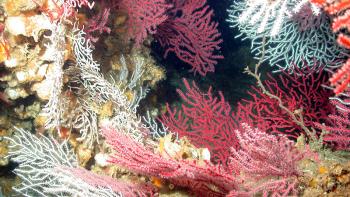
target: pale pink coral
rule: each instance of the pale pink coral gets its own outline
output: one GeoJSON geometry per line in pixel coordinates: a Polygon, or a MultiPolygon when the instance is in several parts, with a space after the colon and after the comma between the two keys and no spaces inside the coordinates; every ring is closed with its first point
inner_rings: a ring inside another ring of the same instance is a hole
{"type": "Polygon", "coordinates": [[[257,129],[252,129],[248,124],[242,123],[243,131],[235,131],[240,144],[240,149],[236,150],[232,148],[232,154],[231,161],[229,165],[231,170],[237,174],[240,174],[244,182],[243,187],[244,189],[238,192],[231,192],[232,196],[251,196],[260,193],[264,196],[287,196],[292,194],[297,195],[297,182],[296,180],[300,173],[297,168],[297,165],[300,160],[304,158],[304,153],[299,152],[294,145],[293,141],[288,140],[286,136],[279,136],[271,135],[257,129]]]}
{"type": "Polygon", "coordinates": [[[124,196],[137,196],[141,197],[154,196],[156,189],[155,187],[149,184],[134,183],[130,183],[123,181],[117,180],[111,177],[97,174],[82,168],[76,167],[77,168],[61,166],[55,169],[57,172],[66,174],[75,178],[79,179],[92,186],[98,188],[106,188],[110,189],[116,193],[120,193],[124,196]]]}
{"type": "Polygon", "coordinates": [[[235,177],[224,171],[219,166],[215,166],[209,163],[201,165],[194,161],[177,160],[169,158],[165,158],[155,153],[150,149],[140,143],[135,141],[126,135],[107,127],[102,128],[102,132],[106,139],[106,142],[111,145],[115,152],[110,158],[108,162],[126,167],[130,170],[144,175],[157,177],[165,179],[178,186],[189,188],[193,192],[198,195],[207,196],[211,194],[215,196],[220,196],[225,194],[232,190],[236,189],[237,181],[235,177]]]}

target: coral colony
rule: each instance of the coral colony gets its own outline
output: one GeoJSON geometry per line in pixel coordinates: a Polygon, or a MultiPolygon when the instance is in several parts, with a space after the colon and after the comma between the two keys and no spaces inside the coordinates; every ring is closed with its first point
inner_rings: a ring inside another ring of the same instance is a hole
{"type": "Polygon", "coordinates": [[[256,82],[247,92],[248,96],[236,103],[229,103],[222,92],[215,90],[214,84],[205,90],[197,81],[183,79],[181,88],[177,90],[179,104],[163,104],[160,108],[152,109],[143,101],[165,76],[167,67],[161,67],[153,54],[151,45],[159,46],[165,58],[170,55],[191,67],[190,72],[198,78],[205,79],[207,75],[215,75],[215,69],[224,57],[219,48],[225,40],[214,17],[220,10],[214,11],[206,0],[0,0],[0,136],[1,196],[77,196],[81,197],[126,196],[228,196],[232,197],[249,196],[350,196],[350,48],[350,0],[231,0],[231,5],[224,10],[227,16],[221,26],[230,25],[237,38],[251,42],[251,52],[258,61],[244,69],[247,77],[256,82]],[[259,69],[269,65],[274,67],[269,71],[259,69]]]}

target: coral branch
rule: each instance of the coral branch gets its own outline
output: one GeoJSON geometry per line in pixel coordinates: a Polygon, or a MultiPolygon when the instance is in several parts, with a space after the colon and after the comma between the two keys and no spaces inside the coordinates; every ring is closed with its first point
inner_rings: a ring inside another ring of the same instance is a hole
{"type": "Polygon", "coordinates": [[[208,148],[212,155],[211,160],[215,163],[220,163],[226,165],[227,159],[229,155],[229,151],[228,147],[236,147],[238,146],[236,138],[232,131],[238,127],[231,117],[231,107],[225,100],[223,94],[219,91],[219,97],[215,97],[212,93],[212,89],[211,86],[205,94],[201,92],[194,82],[191,85],[187,80],[183,79],[186,89],[185,91],[177,90],[184,103],[181,107],[181,109],[171,109],[167,104],[167,113],[162,115],[160,120],[164,125],[168,127],[170,131],[178,133],[180,137],[187,136],[195,146],[208,148]]]}
{"type": "Polygon", "coordinates": [[[250,196],[262,193],[266,196],[270,194],[273,196],[278,195],[285,196],[293,194],[297,194],[297,177],[300,173],[297,168],[297,163],[304,158],[304,154],[299,152],[294,146],[294,142],[287,139],[287,136],[279,136],[271,135],[257,129],[253,129],[247,124],[243,123],[242,125],[243,131],[235,131],[241,147],[239,150],[232,149],[232,155],[230,164],[231,170],[241,175],[241,177],[245,183],[244,185],[246,192],[242,191],[238,192],[238,194],[242,195],[244,194],[250,196]]]}
{"type": "Polygon", "coordinates": [[[223,41],[220,37],[222,35],[217,31],[218,23],[212,21],[213,13],[206,4],[206,0],[189,0],[185,1],[175,1],[173,9],[169,13],[170,16],[168,20],[160,25],[157,33],[155,36],[162,46],[167,48],[164,55],[166,57],[169,52],[174,52],[179,59],[191,65],[192,67],[191,72],[198,73],[203,76],[208,72],[214,72],[214,65],[217,64],[217,60],[223,58],[223,56],[214,54],[215,50],[220,50],[219,44],[223,41]]]}
{"type": "Polygon", "coordinates": [[[132,171],[149,176],[157,177],[168,180],[174,184],[183,187],[187,187],[198,195],[202,194],[206,196],[209,195],[208,192],[217,195],[226,193],[236,188],[237,181],[234,177],[219,169],[219,166],[214,166],[209,163],[202,165],[196,164],[198,163],[182,160],[167,159],[154,153],[143,145],[133,140],[129,137],[119,132],[107,127],[102,128],[102,132],[106,139],[107,143],[117,152],[110,157],[109,162],[126,167],[132,171]],[[213,191],[213,187],[218,189],[214,190],[213,191]]]}
{"type": "MultiPolygon", "coordinates": [[[[325,11],[331,15],[335,16],[333,20],[332,27],[333,32],[338,32],[343,29],[350,30],[350,1],[344,0],[328,0],[330,1],[322,0],[310,0],[310,2],[314,2],[321,7],[323,7],[325,11]]],[[[330,79],[331,85],[335,86],[334,93],[338,95],[342,92],[347,89],[347,88],[350,83],[350,78],[349,69],[350,61],[349,58],[337,72],[333,74],[332,78],[330,79]]],[[[340,33],[337,40],[340,45],[350,50],[350,40],[349,36],[342,33],[340,33]]]]}

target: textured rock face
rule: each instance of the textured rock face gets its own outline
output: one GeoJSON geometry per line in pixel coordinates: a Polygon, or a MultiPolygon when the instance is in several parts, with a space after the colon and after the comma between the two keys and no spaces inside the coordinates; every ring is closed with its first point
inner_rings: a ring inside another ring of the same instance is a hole
{"type": "Polygon", "coordinates": [[[3,4],[2,5],[5,10],[7,14],[7,15],[12,16],[18,15],[25,12],[34,11],[45,3],[45,0],[37,0],[33,1],[23,0],[5,0],[3,4]]]}

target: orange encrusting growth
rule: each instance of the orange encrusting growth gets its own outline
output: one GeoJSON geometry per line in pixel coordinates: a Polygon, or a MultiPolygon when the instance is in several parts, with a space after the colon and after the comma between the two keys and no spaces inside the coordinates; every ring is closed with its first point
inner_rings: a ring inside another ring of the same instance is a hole
{"type": "Polygon", "coordinates": [[[152,176],[151,179],[152,184],[158,188],[163,188],[164,187],[163,180],[159,178],[155,177],[152,176]]]}
{"type": "Polygon", "coordinates": [[[2,40],[0,40],[0,63],[4,61],[9,59],[10,55],[9,50],[9,45],[6,41],[2,40]]]}
{"type": "Polygon", "coordinates": [[[68,139],[70,135],[71,132],[69,128],[63,127],[59,127],[58,129],[59,133],[59,137],[63,139],[68,139]]]}

